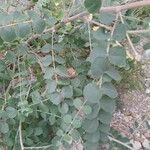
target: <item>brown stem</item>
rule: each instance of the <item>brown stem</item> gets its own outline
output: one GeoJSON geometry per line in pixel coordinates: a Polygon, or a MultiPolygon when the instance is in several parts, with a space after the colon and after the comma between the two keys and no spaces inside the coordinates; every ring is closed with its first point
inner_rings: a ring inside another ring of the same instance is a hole
{"type": "Polygon", "coordinates": [[[144,33],[142,34],[146,33],[150,33],[150,29],[140,29],[142,30],[137,30],[133,31],[135,30],[127,31],[129,34],[140,34],[144,33]]]}
{"type": "MultiPolygon", "coordinates": [[[[100,10],[100,12],[102,12],[117,13],[124,10],[130,9],[137,8],[150,5],[150,0],[142,0],[144,1],[135,2],[123,5],[116,6],[104,7],[103,6],[100,10]]],[[[67,23],[83,17],[89,15],[89,13],[87,12],[82,12],[78,14],[70,17],[64,20],[60,23],[57,24],[53,27],[45,30],[43,33],[47,33],[55,30],[61,27],[62,24],[66,24],[67,23]]],[[[37,38],[41,36],[38,34],[33,35],[31,38],[30,37],[27,41],[27,43],[28,43],[37,38]]]]}
{"type": "Polygon", "coordinates": [[[98,26],[106,29],[111,31],[112,29],[112,27],[110,26],[105,25],[101,23],[97,22],[93,20],[92,20],[89,22],[98,26]]]}
{"type": "Polygon", "coordinates": [[[142,0],[142,1],[130,3],[128,3],[124,5],[117,6],[103,7],[99,10],[102,12],[116,12],[114,13],[129,9],[137,8],[150,5],[150,0],[142,0]]]}

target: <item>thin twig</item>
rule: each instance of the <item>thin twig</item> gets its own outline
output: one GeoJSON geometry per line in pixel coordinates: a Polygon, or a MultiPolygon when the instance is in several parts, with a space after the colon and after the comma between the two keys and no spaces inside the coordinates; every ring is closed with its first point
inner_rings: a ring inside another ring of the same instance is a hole
{"type": "MultiPolygon", "coordinates": [[[[131,52],[133,56],[135,59],[135,60],[140,61],[141,59],[141,55],[139,54],[138,53],[134,47],[134,46],[130,38],[128,33],[126,33],[126,37],[130,46],[132,50],[132,52],[131,52]]],[[[124,22],[121,12],[119,12],[119,14],[122,24],[124,24],[124,22]]]]}
{"type": "Polygon", "coordinates": [[[15,150],[16,148],[15,144],[16,144],[17,139],[19,132],[19,127],[18,130],[17,130],[15,138],[14,145],[12,150],[15,150]]]}
{"type": "Polygon", "coordinates": [[[55,58],[54,45],[54,30],[52,33],[52,41],[51,42],[52,46],[51,50],[52,54],[52,63],[54,71],[54,75],[56,83],[58,83],[58,80],[56,72],[55,58]]]}
{"type": "Polygon", "coordinates": [[[44,74],[45,72],[45,70],[43,65],[38,55],[38,54],[33,51],[28,51],[28,53],[30,53],[36,56],[36,57],[38,61],[38,65],[39,64],[41,69],[44,74]]]}
{"type": "Polygon", "coordinates": [[[34,147],[24,147],[24,150],[26,149],[28,150],[32,149],[30,150],[35,149],[37,149],[35,150],[40,149],[44,149],[52,147],[54,145],[45,145],[47,146],[34,147]]]}
{"type": "Polygon", "coordinates": [[[92,45],[91,34],[91,30],[90,23],[91,22],[87,21],[88,27],[88,31],[89,39],[90,51],[92,51],[92,45]]]}
{"type": "Polygon", "coordinates": [[[143,123],[147,120],[148,116],[146,116],[140,123],[138,126],[133,132],[130,136],[130,138],[136,133],[143,123]]]}
{"type": "Polygon", "coordinates": [[[150,5],[150,0],[142,0],[142,1],[130,3],[127,3],[123,5],[117,6],[103,7],[99,10],[102,12],[111,12],[109,13],[116,12],[114,13],[120,12],[125,10],[137,8],[150,5]]]}
{"type": "MultiPolygon", "coordinates": [[[[2,107],[2,110],[4,110],[7,103],[7,96],[12,86],[13,77],[9,84],[6,90],[4,96],[5,94],[4,99],[5,101],[2,107]]],[[[14,63],[13,67],[14,68],[12,69],[14,74],[15,70],[16,67],[14,63]]]]}
{"type": "Polygon", "coordinates": [[[34,110],[41,113],[49,114],[48,115],[54,116],[58,118],[62,119],[62,117],[51,113],[45,112],[43,112],[39,110],[34,110]]]}
{"type": "MultiPolygon", "coordinates": [[[[117,23],[119,15],[120,14],[116,14],[115,22],[111,31],[110,39],[108,40],[111,40],[113,36],[115,28],[116,28],[117,23]]],[[[106,52],[107,50],[107,55],[109,55],[110,46],[110,42],[109,41],[107,48],[107,49],[106,52]]]]}
{"type": "Polygon", "coordinates": [[[90,20],[89,22],[98,26],[106,29],[111,31],[112,29],[112,27],[110,26],[105,25],[101,23],[97,22],[93,20],[90,20]]]}
{"type": "Polygon", "coordinates": [[[21,150],[24,150],[23,142],[22,137],[22,131],[21,127],[22,129],[21,124],[22,124],[20,120],[19,127],[19,138],[20,142],[21,150]]]}
{"type": "Polygon", "coordinates": [[[127,148],[131,150],[135,150],[133,148],[126,144],[114,138],[109,136],[110,141],[113,141],[121,145],[122,145],[127,148]]]}
{"type": "Polygon", "coordinates": [[[126,33],[126,36],[130,46],[132,49],[132,54],[133,54],[135,59],[138,61],[142,60],[141,59],[140,53],[139,55],[138,53],[134,47],[134,46],[130,38],[128,33],[126,33]]]}
{"type": "Polygon", "coordinates": [[[26,8],[23,9],[23,11],[29,10],[35,6],[34,2],[33,4],[29,4],[26,8]]]}
{"type": "Polygon", "coordinates": [[[140,30],[134,30],[136,31],[133,30],[127,31],[127,33],[132,34],[139,34],[150,33],[150,29],[144,29],[140,30]]]}
{"type": "Polygon", "coordinates": [[[2,26],[0,26],[0,29],[7,27],[10,27],[18,25],[20,23],[25,24],[32,23],[32,20],[27,20],[29,21],[20,22],[22,21],[14,23],[2,26]]]}

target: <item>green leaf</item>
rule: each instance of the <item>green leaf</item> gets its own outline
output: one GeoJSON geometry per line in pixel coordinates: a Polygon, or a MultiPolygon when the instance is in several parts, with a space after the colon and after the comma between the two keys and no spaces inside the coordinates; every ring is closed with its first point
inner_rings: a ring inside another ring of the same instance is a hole
{"type": "Polygon", "coordinates": [[[102,96],[100,90],[99,92],[99,87],[94,83],[89,83],[89,84],[85,86],[83,93],[84,97],[87,101],[87,102],[92,103],[98,103],[101,97],[102,96]]]}
{"type": "Polygon", "coordinates": [[[121,41],[124,39],[125,39],[126,35],[127,28],[125,24],[118,24],[115,29],[113,35],[113,39],[120,42],[121,41]]]}
{"type": "Polygon", "coordinates": [[[100,133],[100,141],[104,143],[107,143],[109,139],[108,136],[108,134],[101,132],[100,133]]]}
{"type": "Polygon", "coordinates": [[[74,128],[76,128],[76,129],[81,127],[82,123],[80,119],[78,118],[77,118],[73,121],[72,125],[73,123],[74,128]]]}
{"type": "MultiPolygon", "coordinates": [[[[12,23],[10,22],[13,20],[12,16],[5,12],[1,12],[0,14],[0,18],[1,22],[0,20],[0,25],[5,26],[7,23],[7,25],[12,23]]],[[[3,7],[2,5],[1,7],[3,7]]]]}
{"type": "Polygon", "coordinates": [[[6,110],[7,113],[9,118],[15,118],[17,116],[18,112],[15,108],[11,107],[7,107],[6,110]]]}
{"type": "MultiPolygon", "coordinates": [[[[98,29],[97,31],[93,32],[93,37],[98,40],[107,40],[108,39],[110,35],[108,33],[104,33],[106,32],[102,29],[98,29]]],[[[103,44],[103,42],[100,43],[103,44]]]]}
{"type": "Polygon", "coordinates": [[[69,144],[71,144],[73,140],[71,136],[67,134],[66,134],[63,139],[65,141],[69,144]]]}
{"type": "MultiPolygon", "coordinates": [[[[7,119],[8,117],[8,113],[7,115],[6,111],[2,110],[0,110],[0,118],[3,119],[7,119]]],[[[0,99],[0,100],[4,100],[2,99],[0,99]]],[[[0,123],[1,123],[1,122],[0,121],[0,123]]]]}
{"type": "Polygon", "coordinates": [[[49,53],[50,52],[52,47],[51,46],[50,44],[45,44],[41,49],[42,52],[45,53],[49,53]]]}
{"type": "Polygon", "coordinates": [[[1,122],[0,125],[0,132],[4,134],[8,133],[9,129],[9,127],[7,123],[5,122],[1,122]]]}
{"type": "Polygon", "coordinates": [[[74,97],[79,97],[83,95],[83,93],[82,89],[74,87],[76,88],[73,89],[74,95],[74,97]]]}
{"type": "Polygon", "coordinates": [[[77,140],[81,138],[80,132],[77,130],[75,129],[71,131],[71,135],[74,140],[77,140]]]}
{"type": "Polygon", "coordinates": [[[73,95],[73,89],[71,85],[67,86],[64,86],[62,89],[62,96],[65,98],[71,98],[73,95]]]}
{"type": "Polygon", "coordinates": [[[91,120],[85,119],[83,123],[83,127],[86,132],[88,133],[92,133],[96,131],[98,129],[99,123],[96,117],[95,119],[91,120]]]}
{"type": "Polygon", "coordinates": [[[116,16],[114,14],[105,12],[104,14],[102,11],[98,17],[101,23],[106,24],[110,24],[115,20],[116,16]]]}
{"type": "Polygon", "coordinates": [[[15,40],[16,38],[15,29],[12,27],[6,27],[0,30],[0,35],[3,40],[7,42],[11,42],[15,40]]]}
{"type": "Polygon", "coordinates": [[[101,0],[97,0],[93,1],[94,0],[85,0],[84,3],[85,8],[91,13],[95,13],[99,11],[102,3],[101,0]]]}
{"type": "Polygon", "coordinates": [[[6,67],[5,63],[3,62],[5,61],[0,60],[0,71],[3,71],[6,67]]]}
{"type": "Polygon", "coordinates": [[[27,24],[21,23],[17,25],[16,28],[16,35],[21,38],[24,38],[28,36],[31,32],[31,28],[30,24],[27,24]]]}
{"type": "Polygon", "coordinates": [[[101,110],[99,113],[99,119],[102,123],[106,124],[110,124],[112,118],[112,114],[109,113],[101,110]]]}
{"type": "Polygon", "coordinates": [[[48,119],[51,125],[53,125],[56,121],[56,120],[55,116],[50,116],[48,119]]]}
{"type": "Polygon", "coordinates": [[[59,135],[59,137],[63,136],[64,133],[63,130],[59,129],[56,133],[58,137],[59,135]]]}
{"type": "Polygon", "coordinates": [[[45,112],[49,112],[49,110],[48,106],[42,103],[40,104],[39,105],[39,109],[44,113],[45,112]]]}
{"type": "Polygon", "coordinates": [[[56,57],[55,55],[55,61],[59,64],[64,64],[65,63],[65,59],[57,55],[56,57]]]}
{"type": "Polygon", "coordinates": [[[113,85],[114,84],[109,83],[106,83],[102,84],[102,85],[101,89],[100,89],[103,94],[109,96],[111,98],[116,98],[118,95],[117,91],[113,85]]]}
{"type": "Polygon", "coordinates": [[[110,65],[110,64],[106,58],[97,57],[91,65],[91,72],[93,76],[93,77],[98,78],[99,78],[109,69],[110,65]]]}
{"type": "Polygon", "coordinates": [[[81,108],[82,104],[82,102],[80,98],[76,98],[75,100],[74,98],[73,104],[75,107],[76,108],[79,110],[81,108]]]}
{"type": "Polygon", "coordinates": [[[85,138],[86,140],[90,142],[95,143],[99,142],[100,138],[100,132],[97,130],[96,132],[90,133],[86,133],[85,138]]]}
{"type": "Polygon", "coordinates": [[[30,95],[31,95],[33,104],[36,104],[41,102],[41,96],[39,92],[37,91],[39,90],[37,90],[33,91],[30,95]]]}
{"type": "Polygon", "coordinates": [[[25,144],[29,145],[33,145],[33,140],[29,138],[26,138],[25,140],[25,144]]]}
{"type": "Polygon", "coordinates": [[[90,53],[90,57],[89,55],[88,61],[92,62],[90,63],[94,62],[94,60],[98,57],[106,58],[108,56],[107,51],[107,45],[108,43],[104,41],[103,42],[99,41],[101,42],[95,43],[93,44],[93,48],[91,52],[90,53]]]}
{"type": "Polygon", "coordinates": [[[46,18],[46,23],[50,26],[56,25],[54,24],[57,23],[57,19],[53,16],[48,16],[47,20],[46,18]]]}
{"type": "Polygon", "coordinates": [[[100,131],[104,133],[108,134],[110,130],[110,124],[108,124],[100,123],[99,128],[100,131]]]}
{"type": "Polygon", "coordinates": [[[37,34],[41,34],[44,30],[46,26],[45,21],[42,19],[36,19],[34,20],[33,21],[33,29],[37,34]]]}
{"type": "Polygon", "coordinates": [[[71,80],[71,85],[74,87],[79,87],[79,86],[81,82],[79,78],[75,78],[71,80]]]}
{"type": "Polygon", "coordinates": [[[63,103],[58,109],[59,109],[60,113],[65,114],[68,112],[69,108],[68,104],[67,103],[63,103]]]}
{"type": "Polygon", "coordinates": [[[7,51],[5,58],[10,62],[13,63],[17,62],[16,61],[16,56],[14,52],[12,51],[7,51]]]}
{"type": "Polygon", "coordinates": [[[63,117],[63,121],[68,124],[70,124],[72,121],[72,116],[68,114],[63,117]]]}
{"type": "Polygon", "coordinates": [[[84,145],[84,146],[86,149],[87,150],[98,150],[100,146],[99,147],[99,142],[94,143],[87,141],[86,142],[84,145]]]}
{"type": "Polygon", "coordinates": [[[50,94],[56,91],[57,84],[55,80],[46,80],[47,89],[47,93],[51,93],[50,94]]]}
{"type": "Polygon", "coordinates": [[[37,136],[41,135],[43,133],[43,129],[40,127],[39,127],[35,129],[34,135],[37,136]]]}
{"type": "Polygon", "coordinates": [[[27,58],[26,58],[28,65],[32,65],[37,63],[37,59],[35,55],[33,54],[27,54],[27,58]]]}
{"type": "Polygon", "coordinates": [[[3,45],[3,41],[4,42],[2,38],[0,36],[0,45],[3,45]]]}
{"type": "Polygon", "coordinates": [[[144,50],[149,50],[150,48],[150,42],[148,43],[147,43],[143,46],[144,50]]]}
{"type": "Polygon", "coordinates": [[[56,105],[60,104],[63,98],[62,97],[59,93],[56,92],[51,94],[51,98],[50,99],[52,103],[56,105]]]}
{"type": "Polygon", "coordinates": [[[114,100],[108,97],[104,96],[103,96],[100,101],[101,107],[104,111],[112,113],[115,111],[115,100],[114,100]]]}
{"type": "Polygon", "coordinates": [[[135,35],[132,39],[132,41],[134,44],[139,42],[141,38],[141,37],[136,35],[136,37],[135,35]]]}
{"type": "Polygon", "coordinates": [[[46,55],[46,56],[41,58],[41,60],[44,66],[47,67],[52,63],[52,60],[51,55],[46,55]]]}
{"type": "Polygon", "coordinates": [[[83,108],[84,113],[87,115],[91,114],[92,110],[91,106],[87,105],[86,104],[83,108]]]}
{"type": "Polygon", "coordinates": [[[32,10],[27,10],[27,13],[30,18],[34,20],[36,20],[39,16],[38,12],[37,14],[36,11],[32,10]]]}
{"type": "Polygon", "coordinates": [[[93,104],[95,105],[91,106],[92,110],[92,112],[86,116],[86,118],[91,120],[97,117],[99,113],[100,108],[100,104],[93,104]]]}
{"type": "Polygon", "coordinates": [[[120,76],[119,72],[112,67],[111,69],[110,67],[108,71],[106,71],[106,74],[113,79],[117,81],[120,81],[121,80],[121,76],[120,76]]]}
{"type": "Polygon", "coordinates": [[[22,21],[27,21],[27,19],[29,19],[26,13],[24,13],[21,11],[15,10],[17,11],[15,11],[11,13],[13,20],[17,22],[22,22],[20,21],[24,22],[22,21]]]}
{"type": "Polygon", "coordinates": [[[112,64],[117,66],[120,67],[125,67],[126,65],[126,54],[125,50],[121,47],[112,47],[114,48],[110,48],[109,55],[109,59],[112,64]]]}
{"type": "Polygon", "coordinates": [[[60,65],[56,67],[56,73],[62,77],[66,77],[64,78],[68,77],[67,70],[67,69],[64,65],[60,65]]]}
{"type": "Polygon", "coordinates": [[[17,55],[20,55],[18,56],[23,55],[25,56],[27,54],[28,48],[27,44],[23,43],[19,44],[18,44],[16,48],[17,55]]]}
{"type": "Polygon", "coordinates": [[[52,68],[48,68],[50,67],[46,68],[45,74],[44,75],[44,79],[52,79],[52,78],[54,74],[54,69],[52,68]]]}

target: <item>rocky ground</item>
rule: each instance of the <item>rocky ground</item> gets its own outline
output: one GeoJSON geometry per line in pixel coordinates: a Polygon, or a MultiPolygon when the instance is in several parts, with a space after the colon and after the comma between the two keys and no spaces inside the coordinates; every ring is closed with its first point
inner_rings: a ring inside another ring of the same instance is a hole
{"type": "Polygon", "coordinates": [[[121,103],[123,106],[119,110],[114,113],[112,124],[112,127],[119,131],[128,137],[133,146],[134,150],[150,150],[150,50],[144,51],[143,48],[143,44],[150,42],[150,40],[146,39],[142,39],[136,46],[135,44],[135,48],[142,57],[140,64],[141,62],[141,69],[140,71],[142,75],[142,80],[144,87],[142,90],[137,89],[131,90],[132,89],[126,90],[119,90],[120,99],[121,103]]]}

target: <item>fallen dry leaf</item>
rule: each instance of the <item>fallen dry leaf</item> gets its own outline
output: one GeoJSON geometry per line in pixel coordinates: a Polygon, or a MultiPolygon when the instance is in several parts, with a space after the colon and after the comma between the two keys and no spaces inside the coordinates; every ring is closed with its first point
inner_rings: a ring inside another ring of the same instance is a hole
{"type": "Polygon", "coordinates": [[[72,67],[71,67],[67,69],[67,73],[70,78],[74,78],[76,75],[76,70],[72,67]]]}

